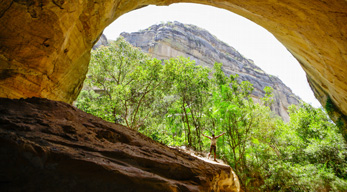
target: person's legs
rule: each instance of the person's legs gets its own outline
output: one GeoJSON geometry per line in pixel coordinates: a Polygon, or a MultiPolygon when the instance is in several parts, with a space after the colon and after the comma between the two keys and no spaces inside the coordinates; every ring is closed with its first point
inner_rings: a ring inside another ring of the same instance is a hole
{"type": "Polygon", "coordinates": [[[213,146],[211,144],[210,149],[210,153],[208,155],[208,160],[212,151],[213,146]]]}
{"type": "Polygon", "coordinates": [[[215,145],[213,149],[214,151],[214,159],[216,162],[216,147],[215,145]]]}

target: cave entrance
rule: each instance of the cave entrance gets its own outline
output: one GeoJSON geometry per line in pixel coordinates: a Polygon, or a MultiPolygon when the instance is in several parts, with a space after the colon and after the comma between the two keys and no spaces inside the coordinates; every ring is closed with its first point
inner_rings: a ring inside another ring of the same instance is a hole
{"type": "Polygon", "coordinates": [[[269,32],[265,29],[249,20],[227,10],[207,5],[187,3],[179,3],[163,7],[152,5],[124,14],[105,29],[104,33],[108,39],[115,40],[119,36],[121,32],[134,32],[146,29],[155,24],[177,21],[184,24],[192,24],[205,29],[222,41],[233,47],[248,59],[254,60],[255,64],[261,68],[267,73],[278,77],[297,95],[306,102],[311,104],[316,107],[320,106],[307,82],[306,75],[298,62],[286,48],[269,32]]]}
{"type": "MultiPolygon", "coordinates": [[[[331,118],[335,121],[342,118],[347,123],[345,116],[347,109],[345,96],[347,93],[345,86],[347,82],[343,75],[347,72],[344,66],[347,60],[341,55],[346,55],[345,36],[346,27],[345,22],[347,3],[342,1],[336,1],[329,3],[322,1],[303,2],[299,1],[291,2],[285,2],[269,1],[265,2],[253,1],[236,1],[232,0],[214,1],[200,0],[193,3],[197,3],[209,5],[227,10],[242,16],[260,25],[272,33],[300,63],[307,75],[307,79],[313,91],[315,96],[324,107],[329,99],[334,107],[334,113],[330,114],[331,118]]],[[[183,2],[179,0],[167,1],[161,1],[151,0],[144,3],[140,2],[134,3],[129,2],[125,3],[121,2],[116,5],[116,10],[121,10],[107,20],[109,21],[106,25],[113,21],[112,17],[116,18],[128,12],[142,8],[150,4],[157,5],[168,5],[183,2]]],[[[194,12],[194,10],[188,10],[187,13],[194,12]]],[[[160,18],[167,13],[165,13],[158,17],[160,18]]],[[[311,88],[303,88],[307,91],[311,88]]],[[[203,13],[203,15],[208,15],[208,13],[203,13]]],[[[306,80],[301,81],[306,83],[306,80]]],[[[189,3],[190,1],[183,1],[189,3]]]]}

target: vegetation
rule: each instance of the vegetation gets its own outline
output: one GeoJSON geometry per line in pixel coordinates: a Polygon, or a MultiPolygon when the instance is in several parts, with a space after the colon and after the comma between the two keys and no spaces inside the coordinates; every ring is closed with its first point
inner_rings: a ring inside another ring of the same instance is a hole
{"type": "Polygon", "coordinates": [[[84,88],[76,102],[78,108],[111,122],[120,123],[143,133],[157,141],[173,146],[185,145],[202,152],[209,148],[209,140],[201,137],[202,132],[207,135],[225,133],[218,141],[218,156],[230,164],[238,175],[245,191],[347,191],[347,146],[336,125],[329,120],[326,113],[323,109],[317,109],[304,103],[300,106],[293,106],[289,107],[290,122],[286,123],[272,113],[269,107],[272,101],[272,88],[268,87],[264,88],[265,96],[259,103],[254,102],[251,96],[253,85],[246,81],[240,82],[237,75],[226,76],[222,70],[222,64],[216,63],[212,70],[196,65],[194,61],[183,57],[162,61],[151,58],[139,50],[134,48],[122,39],[119,39],[107,47],[100,48],[92,52],[90,67],[84,88]]]}

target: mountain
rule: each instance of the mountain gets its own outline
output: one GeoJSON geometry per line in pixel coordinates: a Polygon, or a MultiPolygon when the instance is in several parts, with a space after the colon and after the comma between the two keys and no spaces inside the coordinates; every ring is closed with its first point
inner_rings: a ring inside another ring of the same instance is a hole
{"type": "Polygon", "coordinates": [[[99,38],[95,45],[94,45],[92,49],[94,49],[94,50],[99,47],[102,46],[107,46],[109,43],[106,36],[103,34],[99,37],[99,38]]]}
{"type": "Polygon", "coordinates": [[[254,88],[252,96],[256,102],[266,94],[263,90],[265,86],[271,86],[274,90],[274,103],[270,108],[287,122],[289,118],[287,110],[289,105],[294,104],[296,105],[300,103],[301,99],[293,93],[290,88],[285,85],[279,78],[265,73],[262,69],[255,65],[253,61],[242,56],[237,50],[218,39],[207,31],[196,26],[188,24],[183,24],[175,21],[162,24],[153,25],[146,29],[137,32],[129,33],[122,32],[121,35],[130,43],[134,46],[141,48],[144,51],[159,59],[168,59],[172,57],[182,56],[191,58],[199,65],[206,66],[212,68],[215,62],[223,63],[223,71],[228,75],[235,74],[239,74],[239,79],[243,81],[249,81],[253,84],[254,88]]]}

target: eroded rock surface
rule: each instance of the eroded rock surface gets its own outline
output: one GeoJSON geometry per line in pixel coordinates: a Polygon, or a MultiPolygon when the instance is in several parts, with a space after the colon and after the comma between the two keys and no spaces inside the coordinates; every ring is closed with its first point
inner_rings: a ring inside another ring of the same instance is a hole
{"type": "Polygon", "coordinates": [[[146,29],[137,32],[121,34],[126,40],[134,46],[141,48],[142,50],[159,59],[168,59],[172,57],[182,56],[191,58],[198,64],[212,69],[215,62],[223,63],[222,69],[228,76],[232,74],[238,74],[241,81],[248,81],[252,83],[254,87],[252,94],[253,98],[258,101],[265,96],[264,86],[269,86],[273,88],[274,102],[271,107],[273,111],[283,118],[285,121],[289,121],[289,116],[287,110],[289,105],[293,104],[298,105],[301,99],[297,96],[278,78],[265,73],[262,69],[255,65],[253,61],[242,56],[237,50],[218,39],[207,31],[196,26],[188,24],[184,24],[177,22],[169,22],[164,24],[153,25],[146,29]]]}
{"type": "Polygon", "coordinates": [[[120,125],[107,122],[81,111],[66,103],[37,98],[15,100],[0,98],[0,191],[120,191],[124,192],[131,191],[198,191],[239,191],[239,182],[229,166],[218,164],[211,164],[158,143],[135,131],[120,125]]]}
{"type": "Polygon", "coordinates": [[[314,91],[317,98],[324,107],[329,97],[335,110],[330,116],[336,121],[346,122],[341,126],[345,129],[347,136],[347,42],[347,1],[343,0],[324,1],[320,0],[285,0],[281,1],[273,0],[249,0],[245,1],[233,0],[118,0],[111,1],[105,0],[96,1],[78,0],[65,1],[65,0],[56,1],[41,0],[43,1],[0,1],[0,96],[10,98],[25,98],[34,96],[71,103],[78,95],[87,71],[91,48],[101,34],[103,29],[118,17],[128,12],[150,4],[159,5],[167,5],[180,2],[189,2],[205,4],[225,9],[241,15],[262,26],[270,32],[296,57],[307,74],[309,82],[314,91]]]}

